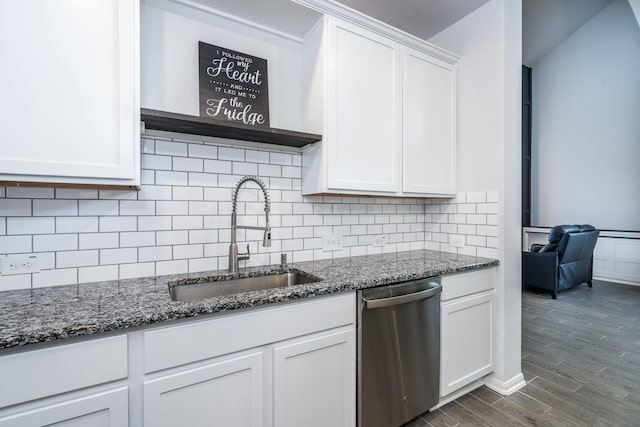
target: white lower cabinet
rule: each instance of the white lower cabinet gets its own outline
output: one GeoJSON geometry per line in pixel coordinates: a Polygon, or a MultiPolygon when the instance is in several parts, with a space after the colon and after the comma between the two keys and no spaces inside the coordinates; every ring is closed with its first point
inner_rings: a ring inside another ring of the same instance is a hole
{"type": "Polygon", "coordinates": [[[83,396],[38,408],[23,411],[7,417],[0,418],[0,427],[36,427],[45,426],[68,427],[123,427],[128,425],[128,391],[125,386],[117,389],[83,396]]]}
{"type": "Polygon", "coordinates": [[[348,427],[355,426],[355,381],[356,371],[355,292],[223,316],[217,318],[147,331],[144,335],[144,427],[221,426],[323,426],[348,427]]]}
{"type": "Polygon", "coordinates": [[[441,311],[441,350],[440,395],[444,397],[479,379],[493,371],[494,323],[495,269],[482,270],[443,277],[442,281],[443,289],[441,311]]]}
{"type": "Polygon", "coordinates": [[[304,426],[308,427],[343,426],[355,426],[355,409],[354,400],[356,359],[355,350],[355,330],[352,328],[345,331],[324,334],[318,337],[305,338],[275,346],[273,353],[274,362],[274,426],[291,427],[304,426]]]}
{"type": "Polygon", "coordinates": [[[0,427],[62,426],[67,427],[123,427],[128,425],[128,387],[123,383],[128,374],[127,335],[121,335],[71,344],[62,345],[31,351],[0,356],[0,378],[3,385],[0,389],[0,427]]]}
{"type": "Polygon", "coordinates": [[[222,360],[215,360],[208,364],[148,381],[144,385],[144,425],[148,427],[164,427],[201,426],[210,425],[236,427],[253,427],[262,425],[263,417],[263,356],[261,350],[222,360]]]}

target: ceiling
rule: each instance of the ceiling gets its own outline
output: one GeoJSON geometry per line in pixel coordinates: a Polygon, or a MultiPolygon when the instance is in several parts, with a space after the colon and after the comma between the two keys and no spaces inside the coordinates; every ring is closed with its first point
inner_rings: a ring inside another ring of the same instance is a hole
{"type": "Polygon", "coordinates": [[[338,2],[400,29],[425,40],[430,38],[490,1],[488,0],[338,0],[338,2]]]}
{"type": "MultiPolygon", "coordinates": [[[[529,66],[533,65],[613,1],[611,0],[522,0],[523,20],[523,63],[529,66]]],[[[491,0],[336,0],[336,1],[418,37],[427,40],[490,1],[491,0]]],[[[309,9],[290,0],[192,0],[172,0],[189,4],[201,4],[276,29],[301,39],[322,15],[317,12],[309,9]]],[[[630,4],[640,10],[640,0],[629,0],[630,4]]]]}
{"type": "Polygon", "coordinates": [[[523,65],[532,66],[603,9],[613,0],[523,0],[523,65]]]}

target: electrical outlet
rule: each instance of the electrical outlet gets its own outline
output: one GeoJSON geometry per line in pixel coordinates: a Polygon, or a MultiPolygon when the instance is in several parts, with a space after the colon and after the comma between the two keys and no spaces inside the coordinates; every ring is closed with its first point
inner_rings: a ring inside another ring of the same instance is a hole
{"type": "Polygon", "coordinates": [[[383,247],[386,245],[387,241],[387,236],[385,235],[376,235],[374,241],[373,246],[376,247],[383,247]]]}
{"type": "Polygon", "coordinates": [[[343,236],[339,234],[333,233],[326,233],[323,237],[323,251],[338,251],[343,249],[343,236]]]}
{"type": "Polygon", "coordinates": [[[449,245],[453,247],[462,248],[464,245],[464,237],[462,236],[456,236],[454,235],[449,237],[449,245]]]}
{"type": "Polygon", "coordinates": [[[11,255],[4,257],[0,257],[0,275],[10,275],[34,273],[40,272],[39,261],[36,255],[11,255]]]}

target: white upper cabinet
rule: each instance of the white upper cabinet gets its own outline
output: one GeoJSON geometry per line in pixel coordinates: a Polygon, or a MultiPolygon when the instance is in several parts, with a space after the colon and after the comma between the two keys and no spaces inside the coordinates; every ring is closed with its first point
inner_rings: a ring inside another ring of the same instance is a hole
{"type": "Polygon", "coordinates": [[[327,122],[324,132],[324,140],[332,142],[327,144],[328,156],[328,188],[336,190],[397,192],[399,188],[400,126],[400,50],[397,44],[381,36],[353,25],[329,18],[329,48],[327,122]]]}
{"type": "Polygon", "coordinates": [[[43,1],[23,0],[3,3],[0,7],[0,50],[4,65],[0,70],[0,112],[3,124],[0,128],[0,181],[17,182],[134,186],[139,186],[139,142],[140,138],[138,49],[139,25],[139,3],[134,0],[94,0],[90,1],[62,0],[43,1]]]}
{"type": "Polygon", "coordinates": [[[455,67],[451,64],[414,49],[406,48],[403,57],[404,74],[403,85],[403,192],[408,193],[446,195],[454,196],[456,191],[456,78],[455,67]]]}
{"type": "Polygon", "coordinates": [[[456,130],[455,116],[456,56],[360,15],[353,18],[351,22],[328,15],[307,36],[303,43],[303,121],[306,131],[323,134],[323,141],[305,149],[303,157],[303,195],[335,193],[409,197],[454,196],[456,189],[456,130]]]}

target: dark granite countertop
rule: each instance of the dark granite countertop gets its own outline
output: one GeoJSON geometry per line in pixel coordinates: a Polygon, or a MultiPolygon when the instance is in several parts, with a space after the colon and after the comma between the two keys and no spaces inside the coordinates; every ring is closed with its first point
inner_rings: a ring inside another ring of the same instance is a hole
{"type": "MultiPolygon", "coordinates": [[[[368,256],[362,256],[310,262],[290,263],[289,267],[301,270],[322,278],[322,282],[231,295],[190,302],[174,302],[170,299],[167,282],[225,273],[221,272],[207,272],[62,286],[27,290],[0,292],[0,349],[119,330],[123,332],[127,329],[169,321],[240,309],[377,286],[390,283],[448,274],[461,271],[497,265],[497,260],[424,250],[368,256]]],[[[253,275],[259,271],[280,266],[265,266],[240,271],[245,275],[253,275]]]]}

